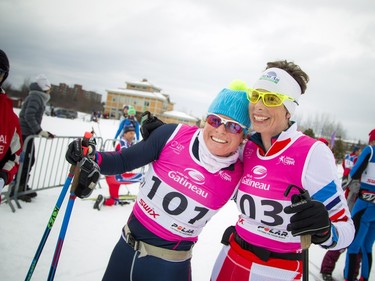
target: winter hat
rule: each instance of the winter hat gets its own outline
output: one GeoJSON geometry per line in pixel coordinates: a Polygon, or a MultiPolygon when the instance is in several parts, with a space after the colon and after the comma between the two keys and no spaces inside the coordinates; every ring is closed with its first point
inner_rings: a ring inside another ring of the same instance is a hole
{"type": "Polygon", "coordinates": [[[8,58],[6,54],[3,50],[0,49],[0,70],[1,72],[5,72],[4,76],[2,81],[0,81],[0,86],[5,81],[8,76],[10,67],[8,58]]]}
{"type": "Polygon", "coordinates": [[[354,153],[358,151],[360,149],[359,146],[354,146],[352,152],[354,153]]]}
{"type": "Polygon", "coordinates": [[[41,89],[43,90],[41,91],[46,91],[50,90],[51,86],[51,85],[49,81],[45,75],[43,74],[41,74],[36,77],[36,82],[41,89]]]}
{"type": "Polygon", "coordinates": [[[135,115],[136,114],[136,110],[132,107],[131,106],[128,110],[128,115],[131,116],[135,115]]]}
{"type": "Polygon", "coordinates": [[[328,146],[329,144],[327,140],[328,139],[322,138],[318,138],[318,140],[322,142],[328,146]]]}
{"type": "MultiPolygon", "coordinates": [[[[265,70],[261,75],[261,77],[255,83],[253,86],[254,89],[261,89],[277,93],[286,95],[293,98],[297,102],[302,93],[301,89],[299,85],[295,79],[287,72],[285,70],[273,67],[265,70]]],[[[297,105],[294,101],[285,100],[283,103],[287,109],[290,114],[293,115],[297,105]]]]}
{"type": "Polygon", "coordinates": [[[238,122],[247,128],[251,127],[250,126],[249,107],[249,102],[247,98],[246,89],[237,88],[231,87],[233,89],[224,88],[216,97],[211,104],[208,109],[208,113],[211,113],[224,115],[238,122]]]}
{"type": "Polygon", "coordinates": [[[375,129],[373,129],[369,134],[369,143],[375,140],[375,129]]]}
{"type": "Polygon", "coordinates": [[[124,128],[124,133],[130,132],[131,131],[135,132],[135,130],[134,126],[130,125],[126,126],[124,128]]]}

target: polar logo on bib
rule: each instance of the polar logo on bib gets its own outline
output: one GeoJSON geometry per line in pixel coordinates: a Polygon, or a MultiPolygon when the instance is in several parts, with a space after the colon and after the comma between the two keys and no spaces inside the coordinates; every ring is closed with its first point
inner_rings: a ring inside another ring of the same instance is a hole
{"type": "Polygon", "coordinates": [[[196,184],[201,185],[205,183],[205,178],[203,174],[196,170],[191,168],[187,168],[183,171],[186,172],[192,181],[196,184]]]}
{"type": "Polygon", "coordinates": [[[256,165],[258,166],[253,167],[251,172],[252,172],[254,180],[255,179],[264,179],[262,178],[266,177],[267,173],[267,169],[264,167],[260,165],[256,165]]]}

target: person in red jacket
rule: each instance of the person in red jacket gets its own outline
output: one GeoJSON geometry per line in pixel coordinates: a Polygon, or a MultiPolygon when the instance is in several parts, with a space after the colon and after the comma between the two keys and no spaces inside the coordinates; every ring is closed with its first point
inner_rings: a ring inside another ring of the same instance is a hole
{"type": "Polygon", "coordinates": [[[13,110],[13,102],[8,97],[2,87],[2,85],[8,76],[9,72],[9,61],[4,51],[0,49],[0,123],[1,121],[0,130],[0,193],[5,185],[7,185],[12,181],[18,170],[19,166],[19,160],[22,149],[22,142],[20,125],[18,117],[13,110]]]}

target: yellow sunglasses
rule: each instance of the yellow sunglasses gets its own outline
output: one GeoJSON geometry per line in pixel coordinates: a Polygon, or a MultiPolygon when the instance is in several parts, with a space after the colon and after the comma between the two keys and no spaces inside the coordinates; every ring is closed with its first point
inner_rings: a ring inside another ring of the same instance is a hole
{"type": "Polygon", "coordinates": [[[262,97],[263,104],[268,107],[274,107],[282,105],[285,100],[288,100],[294,102],[298,105],[299,105],[297,101],[291,97],[286,95],[273,92],[261,92],[257,90],[249,88],[247,92],[247,97],[250,102],[254,104],[257,103],[262,97]]]}

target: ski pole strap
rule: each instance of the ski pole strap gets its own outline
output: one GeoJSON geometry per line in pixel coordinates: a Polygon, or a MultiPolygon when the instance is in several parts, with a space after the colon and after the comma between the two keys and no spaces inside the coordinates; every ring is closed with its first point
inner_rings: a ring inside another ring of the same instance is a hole
{"type": "Polygon", "coordinates": [[[154,256],[158,258],[170,261],[184,261],[190,259],[192,256],[192,248],[187,251],[180,251],[167,249],[155,246],[144,242],[140,240],[136,240],[130,230],[128,226],[129,225],[125,225],[123,229],[123,237],[126,243],[132,248],[136,251],[140,252],[139,258],[148,255],[154,256]]]}
{"type": "Polygon", "coordinates": [[[292,253],[294,252],[286,253],[279,253],[268,250],[262,247],[259,247],[251,244],[244,240],[236,233],[234,235],[234,241],[243,249],[251,252],[264,261],[268,261],[270,257],[271,258],[281,259],[288,260],[302,260],[303,256],[302,253],[292,253]]]}
{"type": "Polygon", "coordinates": [[[79,179],[76,183],[77,185],[72,188],[72,190],[75,194],[77,196],[80,198],[86,198],[91,195],[91,194],[95,187],[99,179],[100,175],[100,169],[96,162],[89,158],[85,157],[80,161],[79,166],[78,177],[74,177],[79,179]]]}

